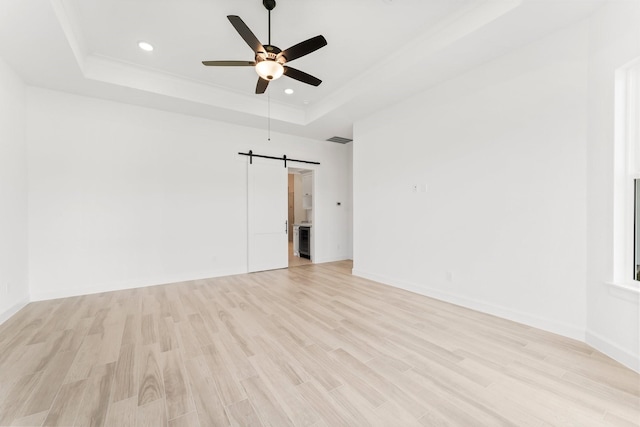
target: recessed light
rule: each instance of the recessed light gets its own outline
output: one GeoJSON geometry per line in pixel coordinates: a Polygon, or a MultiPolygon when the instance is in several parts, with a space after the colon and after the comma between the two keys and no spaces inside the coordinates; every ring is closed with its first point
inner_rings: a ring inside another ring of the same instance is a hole
{"type": "Polygon", "coordinates": [[[154,48],[150,43],[143,41],[139,41],[138,44],[139,48],[145,51],[150,52],[154,50],[154,48]]]}
{"type": "Polygon", "coordinates": [[[309,100],[305,100],[304,99],[303,104],[307,105],[311,102],[309,100]]]}
{"type": "Polygon", "coordinates": [[[283,91],[288,95],[290,95],[294,93],[294,90],[290,88],[288,88],[283,91]]]}

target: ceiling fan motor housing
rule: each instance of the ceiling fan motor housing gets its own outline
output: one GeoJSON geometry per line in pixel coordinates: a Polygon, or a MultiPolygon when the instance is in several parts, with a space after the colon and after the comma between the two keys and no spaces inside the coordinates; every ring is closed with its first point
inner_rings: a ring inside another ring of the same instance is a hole
{"type": "Polygon", "coordinates": [[[278,47],[270,45],[264,45],[266,52],[257,52],[255,58],[256,62],[258,62],[266,60],[270,60],[278,62],[282,65],[286,62],[286,58],[282,55],[280,55],[281,51],[278,47]]]}

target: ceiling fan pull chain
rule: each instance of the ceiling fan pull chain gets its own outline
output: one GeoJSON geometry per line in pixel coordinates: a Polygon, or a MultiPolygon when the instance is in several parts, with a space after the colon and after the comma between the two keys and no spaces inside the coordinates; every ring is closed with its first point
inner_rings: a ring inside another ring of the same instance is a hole
{"type": "Polygon", "coordinates": [[[271,137],[271,126],[270,107],[270,91],[267,95],[268,99],[268,141],[270,141],[271,140],[270,135],[271,137]]]}

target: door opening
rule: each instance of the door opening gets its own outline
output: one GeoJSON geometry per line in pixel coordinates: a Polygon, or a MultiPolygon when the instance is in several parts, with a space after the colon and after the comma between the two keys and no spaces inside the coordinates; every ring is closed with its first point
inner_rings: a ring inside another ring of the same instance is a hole
{"type": "Polygon", "coordinates": [[[308,264],[312,263],[314,258],[313,236],[314,214],[313,203],[314,205],[314,171],[309,169],[293,168],[288,168],[289,178],[288,182],[289,184],[288,192],[289,196],[288,205],[291,228],[289,243],[289,267],[308,264]]]}

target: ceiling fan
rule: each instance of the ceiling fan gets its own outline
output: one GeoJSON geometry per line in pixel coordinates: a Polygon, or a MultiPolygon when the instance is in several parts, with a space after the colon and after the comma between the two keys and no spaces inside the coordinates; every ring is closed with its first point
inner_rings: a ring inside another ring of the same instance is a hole
{"type": "Polygon", "coordinates": [[[239,16],[232,15],[226,16],[238,33],[255,53],[255,61],[203,61],[204,66],[253,66],[259,76],[255,92],[257,94],[263,94],[271,80],[275,80],[284,75],[310,85],[317,86],[321,84],[321,80],[309,74],[286,65],[285,64],[315,51],[327,45],[326,39],[321,35],[311,38],[282,51],[277,46],[271,45],[271,25],[270,14],[276,5],[276,0],[263,0],[264,7],[268,10],[269,18],[269,35],[268,44],[262,45],[258,39],[239,16]]]}

